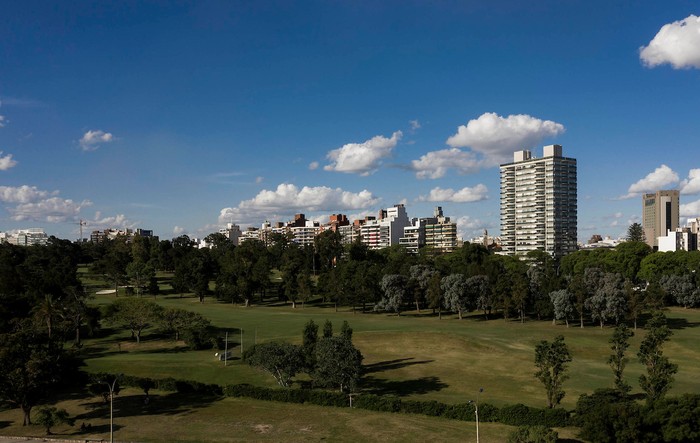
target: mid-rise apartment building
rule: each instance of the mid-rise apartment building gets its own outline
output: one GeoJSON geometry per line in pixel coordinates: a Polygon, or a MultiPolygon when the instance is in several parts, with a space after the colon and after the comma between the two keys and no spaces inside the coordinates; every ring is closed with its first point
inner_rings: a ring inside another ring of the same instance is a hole
{"type": "Polygon", "coordinates": [[[544,146],[542,159],[533,157],[531,151],[526,150],[514,152],[513,162],[500,165],[500,189],[501,193],[500,208],[502,253],[509,255],[523,255],[534,250],[543,250],[558,259],[577,249],[577,159],[564,157],[561,145],[544,146]]]}

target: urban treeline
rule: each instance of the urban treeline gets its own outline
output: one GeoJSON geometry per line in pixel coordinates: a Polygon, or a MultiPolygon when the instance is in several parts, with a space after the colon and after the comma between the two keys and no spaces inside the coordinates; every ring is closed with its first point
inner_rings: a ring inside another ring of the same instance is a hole
{"type": "MultiPolygon", "coordinates": [[[[236,247],[221,234],[213,234],[207,239],[214,247],[198,250],[186,235],[170,241],[138,236],[95,243],[77,244],[51,237],[46,246],[21,247],[0,244],[0,373],[0,397],[23,409],[25,425],[31,422],[30,409],[48,398],[60,386],[66,388],[82,381],[77,378],[82,337],[98,329],[103,320],[127,326],[137,342],[144,327],[157,325],[161,331],[183,339],[194,349],[217,346],[216,332],[205,318],[184,310],[166,310],[146,299],[166,292],[178,294],[193,293],[202,301],[212,296],[221,301],[248,305],[273,298],[290,302],[292,307],[309,302],[348,307],[357,312],[414,310],[440,316],[448,311],[462,318],[465,313],[477,310],[483,318],[523,321],[527,319],[573,321],[579,326],[629,323],[635,330],[639,320],[662,330],[655,338],[658,348],[670,335],[648,315],[670,305],[693,307],[700,305],[699,277],[700,252],[654,253],[644,242],[629,241],[613,249],[581,250],[555,262],[546,253],[535,251],[523,259],[493,254],[481,245],[468,243],[451,254],[438,254],[426,249],[413,256],[398,246],[374,251],[359,243],[343,246],[337,233],[328,230],[317,237],[313,246],[301,247],[281,233],[269,246],[249,240],[236,247]],[[88,303],[89,298],[78,275],[78,264],[87,265],[91,273],[99,275],[115,287],[115,303],[102,312],[88,303]],[[169,288],[155,273],[170,273],[169,288]]],[[[632,408],[641,421],[649,414],[664,414],[660,401],[689,405],[697,403],[696,398],[662,400],[667,388],[662,384],[654,398],[644,386],[650,401],[646,406],[628,407],[631,399],[620,385],[614,392],[593,393],[588,401],[605,401],[606,407],[632,408]]],[[[659,367],[653,346],[646,361],[641,348],[637,357],[649,367],[659,367]]],[[[676,369],[666,361],[664,365],[668,387],[676,369]]],[[[615,358],[618,371],[624,369],[624,351],[615,358]]],[[[335,383],[337,389],[351,389],[356,381],[335,383]]],[[[304,359],[305,368],[313,374],[320,370],[304,359]]],[[[580,399],[577,417],[584,417],[580,399]]],[[[651,372],[646,383],[653,388],[651,372]]],[[[590,420],[597,425],[609,422],[590,420]]]]}

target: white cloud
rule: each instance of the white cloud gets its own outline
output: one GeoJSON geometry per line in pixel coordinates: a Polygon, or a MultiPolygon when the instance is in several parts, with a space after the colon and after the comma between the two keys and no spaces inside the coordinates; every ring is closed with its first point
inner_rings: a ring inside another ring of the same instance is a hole
{"type": "Polygon", "coordinates": [[[700,68],[700,16],[690,15],[685,19],[664,25],[647,46],[640,48],[640,58],[646,67],[654,67],[668,63],[675,69],[692,68],[700,68]]]}
{"type": "Polygon", "coordinates": [[[700,193],[700,169],[691,169],[688,174],[688,178],[680,182],[680,190],[681,194],[690,195],[696,194],[700,193]]]}
{"type": "Polygon", "coordinates": [[[483,235],[483,230],[492,227],[487,223],[485,223],[481,220],[467,216],[461,216],[456,221],[457,225],[458,237],[462,238],[463,240],[468,241],[473,238],[479,236],[483,235]]]}
{"type": "Polygon", "coordinates": [[[428,196],[422,196],[418,199],[422,201],[439,202],[455,202],[462,203],[482,201],[488,198],[487,194],[488,190],[486,186],[482,184],[479,184],[473,187],[466,187],[456,191],[450,188],[444,189],[437,187],[431,190],[428,196]]]}
{"type": "Polygon", "coordinates": [[[379,199],[374,197],[371,192],[364,190],[358,193],[354,193],[337,188],[333,189],[325,186],[317,187],[311,187],[305,186],[300,189],[292,184],[281,184],[274,190],[262,190],[254,198],[240,202],[236,208],[224,208],[220,211],[219,222],[224,223],[233,220],[253,220],[266,217],[288,215],[298,212],[309,212],[363,209],[378,204],[379,199]]]}
{"type": "Polygon", "coordinates": [[[14,167],[17,163],[18,162],[12,159],[12,154],[7,154],[6,156],[2,157],[3,152],[1,150],[0,153],[0,171],[4,171],[14,167]]]}
{"type": "Polygon", "coordinates": [[[623,198],[632,198],[640,195],[643,193],[650,193],[667,188],[671,185],[675,185],[679,180],[678,174],[665,164],[664,163],[646,176],[630,186],[627,195],[620,197],[623,198]]]}
{"type": "Polygon", "coordinates": [[[0,115],[0,128],[4,127],[9,121],[2,115],[0,115]]]}
{"type": "Polygon", "coordinates": [[[543,139],[561,134],[566,130],[562,124],[548,120],[543,120],[525,114],[511,115],[504,117],[500,116],[495,113],[485,113],[476,119],[472,119],[465,125],[459,126],[457,133],[449,138],[446,143],[453,148],[461,148],[468,147],[484,156],[484,167],[494,166],[511,160],[513,152],[530,148],[541,143],[543,139]]]}
{"type": "Polygon", "coordinates": [[[53,223],[63,222],[75,219],[78,215],[83,207],[89,206],[93,203],[87,200],[79,203],[69,199],[64,199],[56,197],[49,198],[27,203],[20,203],[15,208],[7,208],[11,214],[11,218],[16,221],[25,221],[29,220],[42,221],[53,223]]]}
{"type": "Polygon", "coordinates": [[[21,204],[47,198],[52,195],[56,195],[58,191],[51,192],[40,190],[33,186],[24,185],[19,187],[0,186],[0,202],[11,203],[19,203],[21,204]]]}
{"type": "Polygon", "coordinates": [[[314,161],[310,163],[308,167],[309,170],[316,170],[320,166],[319,162],[315,161],[314,161]]]}
{"type": "Polygon", "coordinates": [[[99,230],[112,228],[119,229],[136,228],[139,224],[139,222],[135,222],[128,220],[124,214],[120,214],[113,216],[103,216],[100,211],[96,211],[94,218],[89,223],[90,228],[99,230]]]}
{"type": "Polygon", "coordinates": [[[409,122],[411,130],[414,131],[421,128],[421,126],[420,122],[416,119],[417,120],[410,120],[409,122]]]}
{"type": "Polygon", "coordinates": [[[681,204],[679,208],[680,217],[686,217],[693,218],[700,217],[700,200],[698,200],[693,202],[685,204],[681,204]]]}
{"type": "Polygon", "coordinates": [[[185,231],[186,230],[182,227],[178,226],[174,226],[173,230],[173,234],[176,236],[178,236],[182,235],[185,231]]]}
{"type": "Polygon", "coordinates": [[[411,169],[416,171],[416,177],[420,179],[430,178],[435,179],[443,177],[450,168],[457,170],[461,174],[465,174],[475,172],[479,169],[479,163],[472,152],[463,151],[455,148],[430,152],[411,162],[411,169]]]}
{"type": "Polygon", "coordinates": [[[350,143],[345,145],[340,148],[328,152],[327,158],[332,162],[325,166],[323,170],[350,173],[356,173],[366,176],[376,171],[383,159],[389,157],[403,135],[401,131],[397,131],[392,134],[391,138],[387,138],[380,135],[374,137],[362,143],[350,143]]]}
{"type": "Polygon", "coordinates": [[[83,151],[93,151],[97,149],[101,143],[102,144],[111,142],[115,139],[111,133],[107,133],[101,130],[88,130],[79,141],[83,151]]]}

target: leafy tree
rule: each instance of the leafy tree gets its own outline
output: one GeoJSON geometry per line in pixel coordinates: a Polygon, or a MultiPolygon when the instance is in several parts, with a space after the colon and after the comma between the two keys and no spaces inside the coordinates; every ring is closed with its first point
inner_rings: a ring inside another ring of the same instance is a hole
{"type": "Polygon", "coordinates": [[[476,275],[466,280],[466,284],[468,296],[471,300],[476,300],[476,308],[483,311],[485,318],[488,319],[488,316],[496,303],[495,296],[492,290],[489,279],[486,275],[476,275]]]}
{"type": "Polygon", "coordinates": [[[568,286],[568,291],[573,295],[575,302],[575,307],[577,312],[579,316],[580,328],[584,328],[584,316],[585,306],[588,295],[585,285],[584,278],[582,275],[574,275],[570,280],[568,286]]]}
{"type": "Polygon", "coordinates": [[[438,316],[440,320],[442,317],[442,309],[444,305],[444,295],[443,291],[441,287],[441,275],[437,272],[431,276],[428,286],[427,291],[428,306],[433,310],[433,314],[437,308],[438,312],[438,316]]]}
{"type": "Polygon", "coordinates": [[[352,341],[352,337],[353,331],[352,327],[350,327],[349,323],[345,320],[342,325],[341,327],[340,336],[345,338],[350,341],[352,341]]]}
{"type": "Polygon", "coordinates": [[[305,371],[311,373],[315,365],[315,348],[318,341],[318,325],[313,320],[309,320],[305,325],[302,337],[302,346],[301,350],[305,365],[305,371]]]}
{"type": "Polygon", "coordinates": [[[534,426],[521,426],[509,434],[507,442],[510,443],[556,443],[558,440],[558,433],[555,431],[542,425],[538,425],[534,426]]]}
{"type": "Polygon", "coordinates": [[[643,228],[640,223],[635,222],[631,224],[628,228],[626,239],[629,242],[644,242],[646,241],[644,232],[643,228]]]}
{"type": "Polygon", "coordinates": [[[645,293],[640,290],[640,288],[634,286],[631,280],[626,279],[624,285],[624,293],[628,310],[628,318],[632,320],[634,329],[635,331],[637,328],[637,320],[646,307],[646,300],[645,293]]]}
{"type": "Polygon", "coordinates": [[[623,288],[624,284],[623,278],[620,274],[604,273],[597,283],[597,288],[594,295],[585,301],[585,307],[590,311],[592,319],[600,322],[601,329],[608,318],[614,319],[617,324],[624,315],[626,311],[626,301],[623,288]]]}
{"type": "Polygon", "coordinates": [[[672,296],[676,303],[684,308],[695,307],[700,300],[698,300],[697,293],[693,276],[689,274],[685,274],[683,275],[665,275],[660,278],[659,284],[664,291],[670,296],[672,296]]]}
{"type": "Polygon", "coordinates": [[[149,300],[138,298],[122,298],[108,306],[106,318],[116,324],[120,324],[129,328],[133,337],[139,344],[143,329],[159,321],[163,308],[157,304],[149,300]]]}
{"type": "Polygon", "coordinates": [[[406,289],[408,280],[405,276],[398,274],[388,274],[383,277],[380,284],[383,294],[382,298],[375,307],[375,310],[393,311],[399,316],[406,297],[406,289]]]}
{"type": "Polygon", "coordinates": [[[47,435],[51,435],[51,428],[60,424],[67,424],[72,426],[74,424],[75,420],[71,418],[65,409],[59,409],[55,407],[46,407],[39,408],[35,417],[35,423],[44,427],[47,435]]]}
{"type": "Polygon", "coordinates": [[[650,432],[645,422],[645,411],[629,397],[614,389],[599,389],[590,394],[582,394],[577,402],[574,412],[575,423],[580,429],[579,437],[586,441],[609,443],[652,441],[659,441],[653,438],[655,432],[650,432]]]}
{"type": "Polygon", "coordinates": [[[411,266],[409,283],[413,290],[413,294],[417,312],[420,313],[420,306],[426,298],[430,282],[432,277],[437,274],[437,271],[430,266],[422,264],[411,266]]]}
{"type": "Polygon", "coordinates": [[[338,387],[341,392],[350,391],[354,391],[360,378],[363,358],[362,354],[353,345],[351,341],[344,337],[340,336],[330,337],[320,339],[316,346],[316,366],[312,376],[314,383],[319,386],[333,386],[338,387]]]}
{"type": "Polygon", "coordinates": [[[209,329],[211,325],[210,321],[200,314],[190,311],[178,308],[166,308],[159,311],[157,320],[164,332],[172,334],[175,340],[183,339],[191,349],[202,349],[208,346],[210,342],[209,338],[209,329]]]}
{"type": "Polygon", "coordinates": [[[333,326],[331,321],[330,320],[326,320],[324,324],[323,331],[323,338],[328,338],[333,336],[333,326]]]}
{"type": "Polygon", "coordinates": [[[304,368],[304,361],[300,347],[286,343],[269,342],[267,343],[257,344],[250,348],[248,348],[244,354],[244,358],[250,365],[264,370],[272,375],[280,386],[285,387],[289,387],[293,377],[304,368]]]}
{"type": "Polygon", "coordinates": [[[329,230],[325,230],[314,238],[314,248],[319,258],[320,267],[322,272],[333,268],[343,253],[343,248],[341,235],[337,231],[329,230]]]}
{"type": "Polygon", "coordinates": [[[462,313],[471,309],[474,305],[474,301],[470,300],[464,275],[460,274],[452,274],[441,279],[441,288],[445,295],[445,300],[447,308],[458,313],[459,319],[462,319],[462,313]]]}
{"type": "Polygon", "coordinates": [[[560,403],[565,395],[562,385],[564,381],[568,379],[567,370],[567,363],[571,362],[572,358],[567,346],[564,341],[564,337],[560,335],[551,343],[545,340],[536,345],[535,352],[535,364],[538,369],[535,374],[536,378],[542,382],[545,387],[549,409],[560,403]]]}
{"type": "Polygon", "coordinates": [[[634,334],[623,322],[616,327],[612,336],[609,342],[611,346],[612,353],[608,359],[608,363],[613,371],[615,388],[619,390],[622,394],[626,394],[631,390],[631,386],[623,379],[623,372],[628,360],[625,353],[629,346],[629,340],[634,334]]]}
{"type": "Polygon", "coordinates": [[[574,313],[574,300],[572,295],[567,289],[562,289],[560,290],[551,292],[550,295],[549,294],[554,311],[553,325],[556,319],[564,319],[567,327],[569,326],[568,318],[574,313]]]}
{"type": "Polygon", "coordinates": [[[128,279],[136,290],[137,296],[140,296],[141,291],[151,279],[151,278],[155,277],[155,271],[151,265],[146,262],[138,261],[135,260],[129,263],[126,267],[126,274],[128,279]]]}
{"type": "Polygon", "coordinates": [[[670,388],[674,379],[674,375],[678,370],[678,365],[671,363],[668,358],[663,355],[662,347],[664,342],[668,341],[673,332],[667,326],[665,316],[661,313],[657,313],[649,321],[646,326],[647,332],[645,337],[641,343],[640,348],[637,355],[640,361],[646,368],[646,374],[641,374],[639,380],[640,386],[647,396],[647,401],[651,403],[663,397],[670,388]]]}
{"type": "Polygon", "coordinates": [[[515,277],[514,285],[512,287],[512,298],[513,302],[517,308],[519,313],[521,323],[524,323],[524,317],[525,313],[526,305],[528,301],[530,289],[526,278],[522,276],[515,277]]]}

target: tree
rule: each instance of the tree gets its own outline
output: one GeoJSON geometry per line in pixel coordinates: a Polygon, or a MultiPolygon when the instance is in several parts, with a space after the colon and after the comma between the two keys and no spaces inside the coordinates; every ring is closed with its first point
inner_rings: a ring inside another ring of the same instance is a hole
{"type": "Polygon", "coordinates": [[[697,300],[697,292],[692,274],[685,274],[683,275],[665,275],[660,278],[659,283],[664,292],[672,297],[677,304],[686,308],[691,307],[695,307],[700,300],[697,300]]]}
{"type": "Polygon", "coordinates": [[[651,403],[663,397],[670,388],[674,379],[674,375],[678,370],[678,365],[671,363],[668,358],[663,355],[662,346],[664,342],[668,341],[673,332],[667,326],[665,316],[661,313],[657,313],[649,321],[646,326],[647,333],[641,344],[637,355],[640,361],[646,368],[646,374],[642,374],[639,378],[640,386],[646,394],[648,403],[651,403]]]}
{"type": "Polygon", "coordinates": [[[646,241],[644,232],[643,228],[640,223],[635,222],[630,225],[627,232],[626,240],[629,242],[644,242],[646,241]]]}
{"type": "Polygon", "coordinates": [[[611,346],[612,353],[608,359],[608,363],[613,371],[615,388],[620,391],[623,395],[628,393],[632,388],[623,378],[623,372],[628,360],[625,353],[629,346],[629,340],[634,334],[623,322],[616,327],[612,336],[609,342],[611,346]]]}
{"type": "Polygon", "coordinates": [[[309,320],[305,325],[302,337],[302,344],[301,353],[302,351],[305,367],[305,372],[311,373],[315,366],[315,348],[318,341],[318,325],[313,320],[309,320]]]}
{"type": "Polygon", "coordinates": [[[286,343],[269,342],[267,343],[257,344],[247,350],[244,354],[244,359],[252,366],[257,367],[271,374],[279,385],[283,387],[289,387],[293,377],[304,368],[304,361],[300,347],[286,343]]]}
{"type": "Polygon", "coordinates": [[[312,376],[315,384],[321,386],[333,386],[338,387],[341,392],[350,391],[354,391],[360,378],[363,357],[359,350],[355,348],[351,341],[344,337],[340,336],[330,337],[320,339],[316,346],[316,366],[312,376]]]}
{"type": "Polygon", "coordinates": [[[442,317],[442,309],[444,305],[444,294],[441,287],[441,275],[437,272],[431,276],[428,286],[427,293],[428,304],[429,308],[433,309],[433,314],[436,308],[438,311],[438,316],[440,320],[442,317]]]}
{"type": "Polygon", "coordinates": [[[549,294],[553,306],[554,314],[553,325],[556,319],[564,319],[567,327],[569,326],[568,320],[574,311],[574,300],[572,295],[567,289],[561,289],[563,290],[554,291],[549,294]]]}
{"type": "Polygon", "coordinates": [[[413,289],[413,294],[417,312],[420,313],[420,306],[427,297],[426,297],[431,279],[438,272],[430,266],[421,264],[411,266],[410,271],[410,278],[409,282],[413,289]]]}
{"type": "Polygon", "coordinates": [[[527,279],[523,276],[517,276],[512,287],[512,299],[519,312],[520,316],[521,323],[524,323],[524,317],[525,309],[528,299],[530,290],[527,279]]]}
{"type": "Polygon", "coordinates": [[[331,321],[330,320],[326,320],[324,324],[323,331],[323,338],[328,338],[333,336],[333,326],[331,321]]]}
{"type": "Polygon", "coordinates": [[[568,379],[567,370],[567,363],[571,362],[572,358],[567,346],[564,341],[564,337],[560,335],[551,343],[545,340],[536,345],[535,352],[535,364],[538,369],[535,374],[536,378],[542,382],[545,387],[549,409],[560,403],[565,395],[562,385],[564,381],[568,379]]]}
{"type": "Polygon", "coordinates": [[[399,316],[406,297],[406,288],[408,280],[405,276],[398,274],[388,274],[383,277],[380,284],[383,294],[382,298],[375,307],[375,310],[393,311],[399,316]]]}
{"type": "Polygon", "coordinates": [[[573,294],[575,302],[575,307],[579,315],[580,328],[584,328],[584,312],[586,300],[588,296],[585,285],[584,281],[583,276],[579,275],[574,275],[570,280],[568,286],[568,290],[573,294]]]}
{"type": "Polygon", "coordinates": [[[350,327],[349,323],[345,320],[342,325],[341,328],[340,335],[350,341],[352,340],[353,329],[350,327]]]}
{"type": "Polygon", "coordinates": [[[201,349],[206,348],[210,344],[209,329],[211,325],[210,321],[200,314],[190,311],[178,308],[167,308],[159,310],[157,320],[164,332],[172,334],[175,341],[182,339],[193,349],[201,349]]]}
{"type": "Polygon", "coordinates": [[[491,288],[489,278],[485,275],[476,275],[467,279],[466,282],[468,297],[472,300],[476,300],[476,308],[483,311],[485,317],[488,321],[488,316],[495,304],[495,296],[491,288]]]}
{"type": "Polygon", "coordinates": [[[155,271],[151,265],[145,262],[139,261],[131,261],[126,267],[126,273],[127,277],[136,290],[137,296],[140,296],[141,291],[152,278],[155,277],[155,271]]]}
{"type": "Polygon", "coordinates": [[[51,435],[51,428],[60,424],[67,424],[72,426],[75,420],[71,418],[65,409],[59,409],[55,407],[46,407],[46,406],[39,409],[35,417],[35,423],[44,427],[47,435],[51,435]]]}
{"type": "Polygon", "coordinates": [[[446,307],[452,311],[457,312],[460,320],[461,320],[463,311],[467,311],[474,307],[474,301],[469,299],[466,282],[466,278],[461,274],[452,274],[441,279],[441,288],[444,293],[446,307]]]}
{"type": "Polygon", "coordinates": [[[141,334],[144,329],[158,321],[161,317],[162,307],[152,301],[139,298],[122,298],[109,305],[107,309],[107,318],[114,323],[123,325],[127,327],[131,330],[132,338],[136,338],[137,343],[140,343],[141,334]]]}

